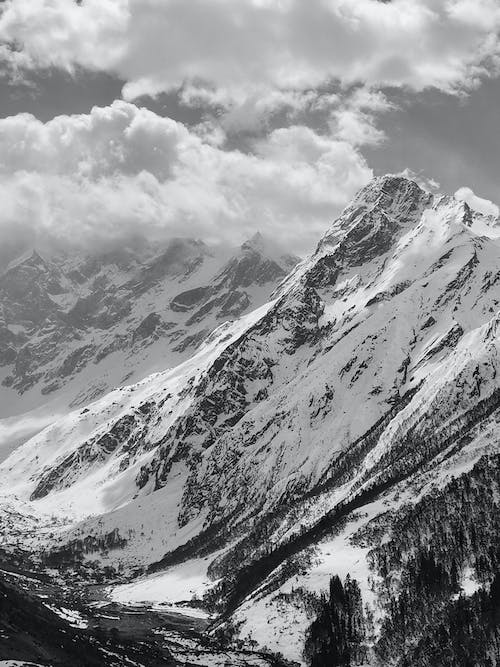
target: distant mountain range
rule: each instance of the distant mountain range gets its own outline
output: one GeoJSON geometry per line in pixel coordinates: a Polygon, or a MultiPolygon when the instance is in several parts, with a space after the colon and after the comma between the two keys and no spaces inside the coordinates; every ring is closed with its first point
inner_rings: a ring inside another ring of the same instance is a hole
{"type": "Polygon", "coordinates": [[[4,386],[19,392],[67,393],[75,409],[16,449],[0,467],[3,538],[7,552],[31,561],[31,566],[84,584],[104,582],[114,603],[158,605],[210,614],[210,633],[232,647],[270,651],[295,664],[397,666],[500,665],[500,477],[499,472],[500,368],[500,223],[450,196],[430,194],[405,177],[378,177],[363,189],[324,235],[311,257],[299,263],[255,237],[223,262],[199,242],[179,240],[148,261],[108,259],[94,265],[46,261],[34,253],[2,276],[4,386]],[[144,376],[147,363],[166,370],[144,376]],[[135,384],[119,387],[139,374],[144,378],[135,384]],[[88,403],[115,384],[118,388],[88,403]]]}
{"type": "Polygon", "coordinates": [[[214,328],[261,305],[299,260],[280,249],[275,242],[257,234],[239,248],[211,247],[201,241],[177,238],[160,246],[142,242],[101,254],[83,255],[41,254],[34,249],[10,264],[0,275],[0,460],[2,451],[2,423],[8,424],[7,433],[15,432],[18,422],[31,423],[33,433],[71,407],[82,405],[121,385],[141,379],[152,372],[174,366],[189,357],[214,328]]]}

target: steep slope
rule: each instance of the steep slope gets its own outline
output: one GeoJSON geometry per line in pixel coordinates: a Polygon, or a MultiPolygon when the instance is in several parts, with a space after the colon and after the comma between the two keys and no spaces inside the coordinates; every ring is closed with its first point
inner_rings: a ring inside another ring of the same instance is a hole
{"type": "MultiPolygon", "coordinates": [[[[352,664],[404,664],[419,642],[432,641],[423,637],[415,581],[437,556],[409,530],[402,559],[417,558],[417,568],[407,572],[381,568],[375,555],[407,515],[417,517],[425,498],[448,497],[455,478],[472,479],[487,461],[497,471],[500,358],[500,248],[498,224],[451,197],[432,195],[401,177],[383,177],[366,186],[326,233],[312,257],[299,265],[280,286],[273,301],[236,322],[220,327],[188,362],[128,388],[120,389],[55,424],[17,450],[1,467],[4,510],[12,544],[30,545],[50,564],[75,564],[87,578],[106,564],[124,579],[147,569],[155,573],[114,590],[115,599],[147,600],[153,583],[172,604],[201,594],[229,630],[301,662],[304,648],[311,664],[328,654],[329,618],[354,619],[352,608],[368,609],[355,634],[341,637],[352,664]],[[408,595],[400,604],[417,619],[408,631],[411,640],[385,648],[388,624],[398,617],[390,605],[390,595],[408,595]],[[43,527],[32,536],[33,522],[43,527]],[[357,583],[344,582],[348,573],[357,583]],[[329,590],[329,601],[319,595],[329,590]]],[[[453,590],[441,586],[433,617],[446,624],[446,604],[470,577],[487,593],[499,561],[491,556],[484,566],[485,541],[472,543],[472,555],[455,561],[453,590]]],[[[484,483],[474,499],[475,507],[497,507],[498,500],[484,483]]],[[[454,527],[447,518],[431,527],[430,540],[439,543],[454,527]]],[[[197,294],[181,298],[179,304],[196,308],[197,294]]],[[[495,652],[497,626],[492,622],[488,646],[495,652]]],[[[246,267],[234,272],[228,265],[228,275],[246,276],[246,267]]],[[[479,615],[475,600],[469,613],[479,615]]]]}
{"type": "Polygon", "coordinates": [[[14,435],[20,420],[12,417],[30,411],[29,417],[23,416],[22,425],[33,423],[33,431],[54,420],[54,416],[94,399],[121,384],[141,379],[152,372],[176,365],[191,355],[206,335],[219,325],[261,305],[298,260],[280,251],[273,242],[258,235],[238,249],[212,248],[202,242],[189,239],[174,239],[161,249],[142,243],[92,256],[55,256],[45,260],[36,251],[21,258],[0,275],[0,418],[0,442],[14,435]]]}

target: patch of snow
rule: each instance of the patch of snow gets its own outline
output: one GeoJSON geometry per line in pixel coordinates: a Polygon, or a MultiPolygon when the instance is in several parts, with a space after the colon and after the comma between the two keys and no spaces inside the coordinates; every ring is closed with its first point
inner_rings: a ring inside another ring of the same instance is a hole
{"type": "Polygon", "coordinates": [[[117,586],[106,590],[112,601],[126,605],[146,605],[174,611],[191,616],[208,617],[207,613],[197,609],[191,609],[179,604],[197,598],[201,598],[216,582],[209,579],[207,572],[208,567],[214,556],[201,559],[194,559],[172,567],[163,572],[139,578],[130,583],[117,586]]]}
{"type": "Polygon", "coordinates": [[[76,610],[44,603],[46,607],[68,622],[72,627],[81,628],[88,628],[88,621],[83,617],[81,613],[76,610]]]}
{"type": "Polygon", "coordinates": [[[475,578],[474,572],[471,567],[467,567],[464,572],[460,581],[460,586],[464,593],[467,597],[471,596],[479,590],[480,590],[481,586],[480,582],[475,578]]]}

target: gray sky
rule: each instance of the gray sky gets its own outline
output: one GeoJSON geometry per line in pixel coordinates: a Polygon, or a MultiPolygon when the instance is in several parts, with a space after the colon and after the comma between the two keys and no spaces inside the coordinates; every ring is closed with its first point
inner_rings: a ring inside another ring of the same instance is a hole
{"type": "Polygon", "coordinates": [[[499,202],[500,13],[499,0],[314,0],[149,0],[82,0],[4,0],[0,14],[0,193],[4,203],[0,215],[0,240],[17,248],[29,243],[92,246],[138,232],[154,236],[181,234],[237,243],[259,229],[279,237],[295,252],[307,252],[337,213],[373,174],[404,171],[448,193],[465,186],[495,203],[499,202]]]}
{"type": "Polygon", "coordinates": [[[434,91],[426,91],[418,95],[391,94],[399,108],[380,117],[379,125],[386,133],[387,139],[383,144],[366,150],[366,157],[378,172],[401,170],[405,165],[417,173],[422,173],[437,180],[445,192],[454,192],[459,186],[468,186],[481,195],[500,204],[500,79],[487,79],[469,95],[459,98],[434,91]]]}

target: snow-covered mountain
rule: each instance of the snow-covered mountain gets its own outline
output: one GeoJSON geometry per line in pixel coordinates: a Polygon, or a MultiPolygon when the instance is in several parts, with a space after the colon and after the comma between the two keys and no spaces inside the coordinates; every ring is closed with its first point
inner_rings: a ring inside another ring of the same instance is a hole
{"type": "MultiPolygon", "coordinates": [[[[387,176],[373,180],[330,227],[312,256],[295,267],[267,303],[254,310],[240,292],[265,277],[265,284],[282,276],[254,261],[254,243],[201,290],[191,283],[168,302],[182,320],[183,341],[205,312],[244,316],[220,325],[184,363],[114,391],[62,418],[17,449],[0,467],[4,533],[11,548],[31,549],[45,566],[74,569],[82,580],[109,577],[111,597],[118,602],[200,606],[214,615],[213,633],[222,633],[229,642],[270,649],[295,662],[313,664],[456,665],[473,650],[477,664],[499,664],[500,552],[498,548],[500,491],[498,426],[500,419],[500,227],[497,220],[484,217],[453,197],[430,194],[403,177],[387,176]]],[[[126,294],[140,287],[128,280],[126,294]]]]}
{"type": "Polygon", "coordinates": [[[2,425],[9,437],[19,424],[31,424],[34,432],[71,407],[85,404],[118,386],[142,379],[152,372],[176,365],[191,355],[206,336],[222,322],[234,319],[266,302],[272,292],[299,259],[280,251],[275,242],[258,234],[238,248],[212,247],[193,239],[173,239],[163,247],[138,241],[122,248],[91,255],[56,255],[43,257],[37,251],[29,252],[10,265],[0,276],[0,419],[0,450],[2,442],[2,425]]]}

